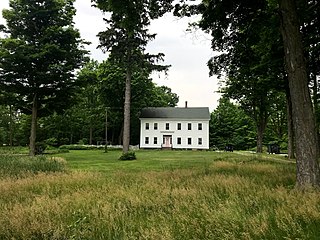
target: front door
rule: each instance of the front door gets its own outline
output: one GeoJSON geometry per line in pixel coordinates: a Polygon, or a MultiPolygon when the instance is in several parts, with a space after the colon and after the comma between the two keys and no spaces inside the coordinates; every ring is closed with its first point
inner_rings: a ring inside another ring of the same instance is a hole
{"type": "Polygon", "coordinates": [[[166,135],[164,136],[163,137],[163,147],[166,148],[171,148],[172,146],[172,136],[166,135]]]}

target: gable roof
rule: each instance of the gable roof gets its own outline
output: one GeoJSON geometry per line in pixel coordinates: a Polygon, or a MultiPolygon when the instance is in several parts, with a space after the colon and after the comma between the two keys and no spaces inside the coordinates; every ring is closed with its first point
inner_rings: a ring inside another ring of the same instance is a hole
{"type": "Polygon", "coordinates": [[[178,119],[187,119],[192,120],[190,119],[205,120],[210,120],[210,116],[209,109],[208,107],[189,107],[185,108],[163,107],[155,107],[153,108],[145,108],[141,110],[140,118],[157,118],[178,119]]]}

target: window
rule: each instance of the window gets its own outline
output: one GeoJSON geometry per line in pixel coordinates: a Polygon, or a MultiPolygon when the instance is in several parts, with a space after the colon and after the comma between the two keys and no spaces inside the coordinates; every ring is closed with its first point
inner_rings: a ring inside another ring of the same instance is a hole
{"type": "Polygon", "coordinates": [[[166,123],[166,130],[169,130],[169,123],[166,123]]]}
{"type": "Polygon", "coordinates": [[[149,144],[149,137],[145,137],[145,144],[149,144]]]}
{"type": "Polygon", "coordinates": [[[158,123],[154,123],[154,130],[157,130],[158,128],[158,123]]]}
{"type": "Polygon", "coordinates": [[[191,145],[192,143],[192,138],[188,138],[188,145],[191,145]]]}
{"type": "Polygon", "coordinates": [[[188,123],[188,130],[192,130],[192,124],[190,123],[188,123]]]}
{"type": "Polygon", "coordinates": [[[181,130],[181,123],[177,123],[177,130],[181,130]]]}
{"type": "Polygon", "coordinates": [[[202,130],[202,123],[198,123],[198,130],[202,130]]]}
{"type": "Polygon", "coordinates": [[[154,144],[157,144],[157,137],[154,137],[154,144]]]}
{"type": "Polygon", "coordinates": [[[202,145],[202,138],[198,138],[198,145],[202,145]]]}
{"type": "Polygon", "coordinates": [[[177,144],[180,145],[181,145],[181,137],[178,137],[177,140],[177,144]]]}
{"type": "Polygon", "coordinates": [[[149,123],[146,123],[145,125],[145,129],[148,130],[149,130],[149,123]]]}

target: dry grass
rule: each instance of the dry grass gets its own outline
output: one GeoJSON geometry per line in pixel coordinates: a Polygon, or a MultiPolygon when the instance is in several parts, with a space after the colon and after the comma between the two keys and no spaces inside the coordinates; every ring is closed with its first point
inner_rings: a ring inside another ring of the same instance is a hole
{"type": "Polygon", "coordinates": [[[138,172],[118,171],[111,174],[105,174],[93,172],[80,172],[45,174],[34,175],[19,179],[8,177],[0,180],[0,239],[165,239],[318,239],[320,226],[320,193],[315,191],[299,192],[293,188],[294,178],[294,166],[287,164],[271,164],[267,162],[244,161],[213,161],[200,168],[178,169],[138,172]]]}

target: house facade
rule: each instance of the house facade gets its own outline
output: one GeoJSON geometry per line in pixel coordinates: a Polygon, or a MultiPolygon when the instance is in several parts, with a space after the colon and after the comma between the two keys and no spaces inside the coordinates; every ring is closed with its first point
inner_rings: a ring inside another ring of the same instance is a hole
{"type": "Polygon", "coordinates": [[[209,124],[210,116],[209,109],[205,107],[203,108],[194,108],[190,107],[182,108],[176,108],[169,107],[165,108],[148,108],[142,109],[140,117],[140,148],[165,149],[209,149],[209,124]]]}

